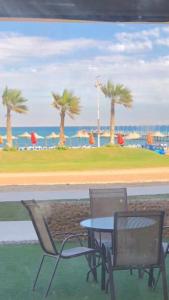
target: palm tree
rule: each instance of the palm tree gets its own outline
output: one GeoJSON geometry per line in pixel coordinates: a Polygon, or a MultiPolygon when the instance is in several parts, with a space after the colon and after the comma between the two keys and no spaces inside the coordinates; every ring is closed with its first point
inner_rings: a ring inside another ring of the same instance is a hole
{"type": "Polygon", "coordinates": [[[59,109],[60,117],[60,139],[59,144],[60,146],[64,146],[65,140],[64,131],[65,119],[66,113],[70,118],[74,119],[74,115],[78,115],[80,113],[80,109],[79,98],[74,95],[73,94],[72,92],[66,89],[65,88],[62,94],[63,95],[52,93],[53,98],[53,102],[52,104],[58,111],[59,109]]]}
{"type": "Polygon", "coordinates": [[[120,104],[128,108],[132,106],[133,99],[132,96],[131,91],[125,87],[121,84],[114,85],[112,82],[108,81],[106,85],[101,85],[101,90],[105,96],[105,97],[110,98],[111,102],[110,117],[110,144],[114,144],[115,126],[115,104],[120,104]]]}
{"type": "Polygon", "coordinates": [[[6,106],[7,111],[6,118],[6,122],[7,140],[7,145],[10,149],[12,146],[12,135],[11,118],[11,112],[13,111],[19,113],[26,113],[28,110],[27,106],[24,104],[27,100],[23,97],[21,91],[16,89],[8,89],[8,87],[6,87],[3,93],[2,98],[2,102],[4,106],[6,106]]]}

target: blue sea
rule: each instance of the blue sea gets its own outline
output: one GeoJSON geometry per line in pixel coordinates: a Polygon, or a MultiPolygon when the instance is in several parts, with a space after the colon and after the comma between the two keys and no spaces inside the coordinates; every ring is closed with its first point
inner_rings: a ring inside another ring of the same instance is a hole
{"type": "MultiPolygon", "coordinates": [[[[17,137],[27,131],[28,133],[35,132],[45,139],[39,139],[37,143],[38,146],[48,146],[46,147],[57,146],[59,139],[46,139],[46,137],[53,132],[59,133],[59,127],[13,127],[12,133],[17,139],[13,141],[14,146],[21,147],[26,147],[31,146],[31,140],[24,138],[17,137]]],[[[153,140],[157,144],[165,144],[169,147],[169,125],[162,125],[154,126],[156,125],[149,126],[144,126],[116,126],[115,131],[120,133],[127,134],[133,132],[138,132],[141,136],[145,136],[149,132],[154,132],[159,131],[166,136],[163,138],[157,138],[153,140]]],[[[67,146],[82,146],[89,145],[89,142],[87,138],[80,138],[74,137],[78,131],[84,129],[89,132],[98,130],[97,128],[92,126],[80,126],[76,127],[65,127],[66,143],[67,146]]],[[[126,145],[131,144],[144,146],[146,142],[144,137],[136,140],[126,140],[125,143],[126,145]]],[[[101,137],[101,145],[105,145],[109,143],[109,138],[101,137]]],[[[6,135],[6,128],[0,126],[0,135],[6,135]]],[[[103,126],[100,130],[109,130],[109,127],[103,126]]],[[[0,147],[5,147],[6,141],[4,138],[3,143],[0,147]]],[[[95,145],[97,145],[97,137],[95,137],[95,145]]]]}

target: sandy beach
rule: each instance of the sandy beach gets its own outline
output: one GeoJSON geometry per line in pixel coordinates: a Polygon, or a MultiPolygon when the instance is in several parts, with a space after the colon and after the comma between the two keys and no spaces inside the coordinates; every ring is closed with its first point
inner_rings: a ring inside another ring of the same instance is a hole
{"type": "Polygon", "coordinates": [[[87,184],[122,183],[140,183],[163,182],[169,182],[169,168],[163,168],[154,168],[132,169],[108,170],[87,171],[83,171],[55,172],[51,172],[21,173],[0,173],[0,186],[25,185],[46,185],[69,184],[87,184]]]}

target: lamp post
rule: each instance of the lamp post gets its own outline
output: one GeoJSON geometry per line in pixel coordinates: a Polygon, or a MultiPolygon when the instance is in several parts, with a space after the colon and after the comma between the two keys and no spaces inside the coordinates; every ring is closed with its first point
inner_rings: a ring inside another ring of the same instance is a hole
{"type": "Polygon", "coordinates": [[[99,90],[102,85],[100,81],[97,79],[96,78],[95,86],[97,90],[97,144],[99,148],[100,146],[100,109],[99,94],[99,90]]]}

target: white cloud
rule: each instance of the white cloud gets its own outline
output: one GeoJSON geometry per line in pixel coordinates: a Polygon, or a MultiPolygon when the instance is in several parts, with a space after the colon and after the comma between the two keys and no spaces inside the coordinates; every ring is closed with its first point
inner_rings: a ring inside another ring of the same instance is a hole
{"type": "Polygon", "coordinates": [[[116,38],[121,41],[126,40],[147,39],[148,37],[151,38],[158,38],[160,35],[160,29],[161,28],[157,27],[156,28],[144,30],[129,32],[121,32],[116,34],[116,38]]]}
{"type": "Polygon", "coordinates": [[[169,47],[169,38],[160,38],[162,39],[158,39],[156,42],[156,44],[164,46],[169,47]]]}
{"type": "Polygon", "coordinates": [[[113,52],[123,52],[134,53],[147,50],[151,50],[152,48],[152,42],[150,41],[142,41],[128,42],[126,41],[125,43],[113,44],[112,45],[108,47],[108,51],[109,50],[113,52]]]}
{"type": "Polygon", "coordinates": [[[43,58],[52,56],[63,55],[71,53],[75,51],[83,49],[88,49],[97,46],[97,41],[91,39],[79,38],[81,39],[59,40],[53,40],[48,38],[42,37],[25,36],[11,33],[7,34],[3,33],[0,33],[0,61],[8,63],[11,62],[15,62],[30,58],[43,58]]]}
{"type": "Polygon", "coordinates": [[[167,25],[168,26],[162,27],[163,32],[167,32],[168,34],[169,31],[169,27],[167,23],[167,25]]]}
{"type": "Polygon", "coordinates": [[[53,57],[62,56],[62,58],[69,55],[74,54],[79,51],[93,49],[96,51],[107,52],[105,51],[117,52],[121,52],[134,53],[141,52],[152,49],[152,42],[149,40],[140,40],[130,41],[126,40],[127,33],[121,34],[121,42],[117,41],[120,38],[109,40],[103,40],[82,38],[74,39],[58,40],[54,40],[49,38],[36,36],[26,36],[12,33],[8,33],[0,32],[0,58],[1,68],[6,65],[11,67],[12,65],[16,65],[22,63],[30,64],[30,60],[35,59],[38,61],[48,58],[52,59],[53,57]]]}

